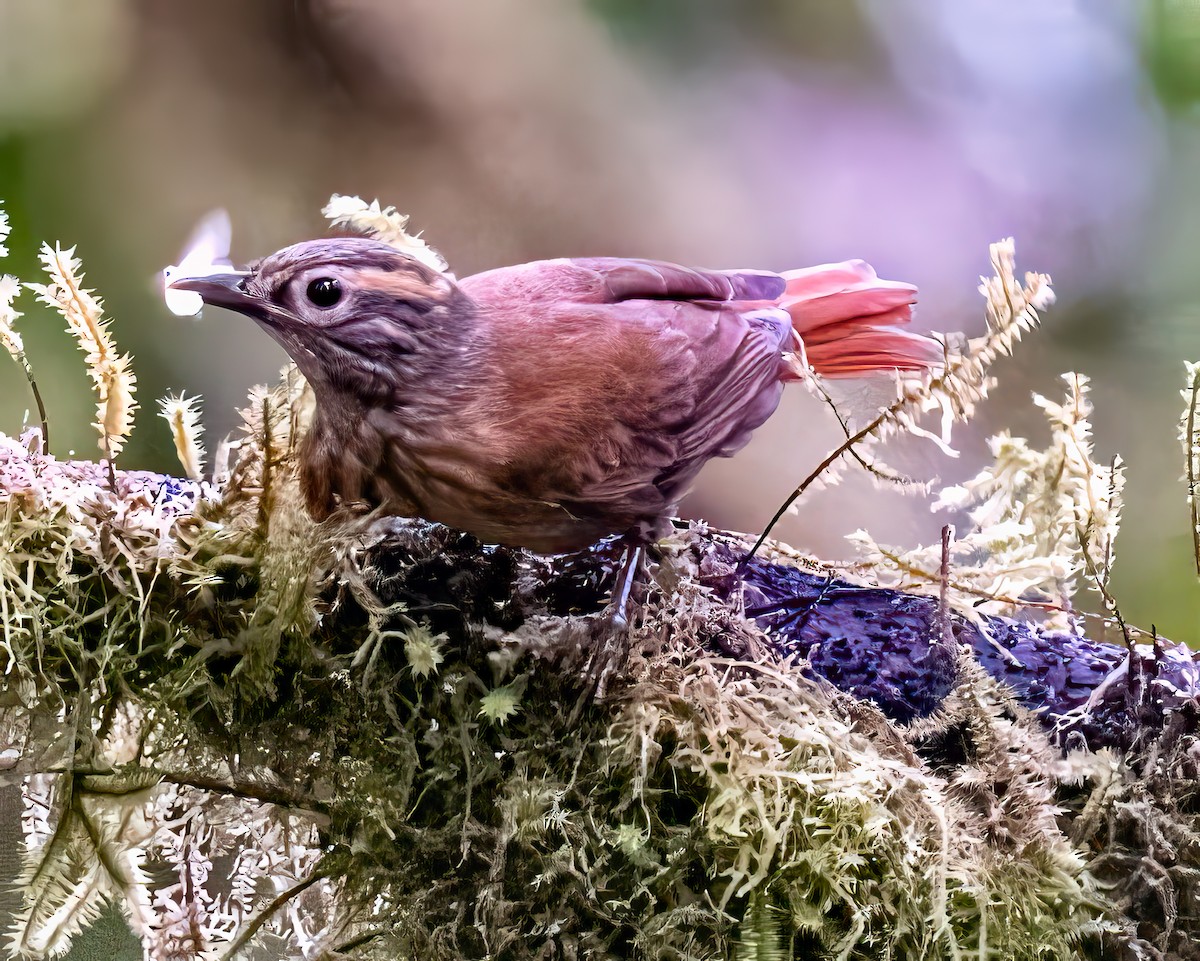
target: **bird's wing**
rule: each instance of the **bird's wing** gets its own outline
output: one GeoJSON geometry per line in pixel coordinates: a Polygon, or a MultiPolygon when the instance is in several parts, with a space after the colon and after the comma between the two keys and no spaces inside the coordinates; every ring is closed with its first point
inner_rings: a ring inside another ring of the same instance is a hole
{"type": "Polygon", "coordinates": [[[781,391],[781,353],[792,344],[789,314],[773,306],[786,284],[779,275],[758,271],[707,271],[650,261],[598,258],[540,262],[490,272],[461,281],[464,290],[488,316],[487,345],[497,382],[494,434],[507,439],[508,486],[532,491],[579,514],[625,513],[631,516],[654,516],[676,503],[706,460],[738,450],[776,407],[781,391]]]}
{"type": "Polygon", "coordinates": [[[786,289],[786,280],[777,273],[755,270],[717,271],[691,268],[660,261],[617,258],[580,258],[540,261],[486,271],[461,280],[459,286],[475,299],[490,304],[505,303],[512,306],[559,301],[577,303],[611,304],[629,300],[727,301],[778,301],[786,289]]]}
{"type": "Polygon", "coordinates": [[[787,283],[782,276],[773,272],[752,270],[716,271],[690,268],[664,262],[616,258],[586,258],[569,261],[574,269],[592,274],[599,283],[593,290],[597,302],[612,303],[628,300],[719,301],[776,301],[784,292],[787,283]]]}

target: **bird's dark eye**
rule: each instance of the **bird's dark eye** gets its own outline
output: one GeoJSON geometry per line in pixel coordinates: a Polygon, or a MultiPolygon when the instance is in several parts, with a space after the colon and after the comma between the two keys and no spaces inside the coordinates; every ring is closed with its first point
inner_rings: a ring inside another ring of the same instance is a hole
{"type": "Polygon", "coordinates": [[[309,283],[306,291],[307,297],[311,303],[320,308],[329,308],[333,306],[341,299],[342,290],[339,282],[332,278],[319,278],[309,283]]]}

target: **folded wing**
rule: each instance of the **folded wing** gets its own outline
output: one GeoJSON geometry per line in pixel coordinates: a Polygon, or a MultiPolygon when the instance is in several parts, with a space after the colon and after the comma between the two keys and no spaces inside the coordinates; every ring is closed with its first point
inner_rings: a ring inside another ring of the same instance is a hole
{"type": "Polygon", "coordinates": [[[792,337],[791,316],[772,304],[784,293],[786,282],[780,275],[761,271],[707,271],[650,261],[597,258],[538,262],[490,272],[462,280],[463,290],[491,315],[487,346],[508,412],[495,409],[496,435],[509,438],[507,485],[532,491],[578,516],[622,514],[632,523],[661,515],[676,503],[708,458],[733,454],[777,407],[792,337]],[[513,424],[510,411],[522,409],[524,424],[513,424]]]}

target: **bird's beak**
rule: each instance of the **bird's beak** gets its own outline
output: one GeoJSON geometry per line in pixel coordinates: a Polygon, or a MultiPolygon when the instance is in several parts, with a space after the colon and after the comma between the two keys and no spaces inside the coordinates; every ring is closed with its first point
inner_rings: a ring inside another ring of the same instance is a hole
{"type": "Polygon", "coordinates": [[[244,285],[245,280],[252,275],[250,271],[231,271],[204,276],[183,277],[173,281],[168,285],[172,289],[190,291],[198,294],[206,304],[221,307],[248,314],[257,313],[261,306],[258,300],[247,292],[244,285]]]}

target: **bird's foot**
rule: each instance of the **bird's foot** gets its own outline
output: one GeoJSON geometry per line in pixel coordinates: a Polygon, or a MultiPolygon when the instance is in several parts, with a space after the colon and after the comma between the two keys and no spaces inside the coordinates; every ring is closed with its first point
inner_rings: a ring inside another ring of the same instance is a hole
{"type": "Polygon", "coordinates": [[[577,720],[584,707],[593,701],[602,699],[607,695],[609,683],[625,664],[629,653],[631,609],[634,588],[647,571],[645,546],[640,542],[628,541],[625,545],[608,605],[596,616],[599,640],[589,655],[583,671],[583,692],[571,715],[572,721],[577,720]]]}
{"type": "Polygon", "coordinates": [[[614,633],[627,631],[629,626],[629,616],[633,588],[640,575],[646,572],[646,549],[641,543],[628,543],[625,548],[609,603],[602,615],[610,621],[614,633]]]}

